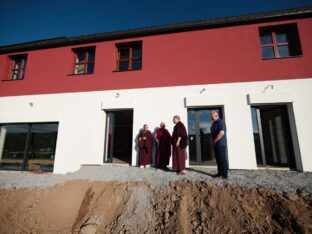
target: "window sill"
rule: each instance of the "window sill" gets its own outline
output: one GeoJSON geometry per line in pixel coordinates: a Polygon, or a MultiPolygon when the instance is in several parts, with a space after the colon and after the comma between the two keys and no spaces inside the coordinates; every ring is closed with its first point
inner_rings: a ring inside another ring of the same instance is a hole
{"type": "Polygon", "coordinates": [[[297,55],[295,56],[284,57],[270,58],[262,58],[262,60],[274,60],[287,59],[296,58],[300,58],[304,56],[302,55],[297,55]]]}
{"type": "Polygon", "coordinates": [[[14,81],[23,81],[25,79],[15,79],[17,80],[9,79],[4,79],[1,81],[5,82],[9,81],[7,82],[14,81]]]}
{"type": "Polygon", "coordinates": [[[136,71],[140,71],[143,69],[137,69],[133,70],[113,70],[112,72],[116,73],[115,72],[117,73],[120,72],[129,72],[136,71]]]}
{"type": "Polygon", "coordinates": [[[70,73],[72,74],[67,74],[67,76],[79,76],[90,75],[95,74],[93,72],[91,73],[82,73],[78,74],[70,73]]]}

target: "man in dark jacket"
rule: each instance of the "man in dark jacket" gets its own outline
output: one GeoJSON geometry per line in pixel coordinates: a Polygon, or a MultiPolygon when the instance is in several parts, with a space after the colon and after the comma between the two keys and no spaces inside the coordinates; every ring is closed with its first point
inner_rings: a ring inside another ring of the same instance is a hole
{"type": "Polygon", "coordinates": [[[210,114],[213,123],[211,127],[211,134],[213,141],[213,148],[217,164],[218,172],[214,177],[223,179],[227,179],[228,175],[228,164],[226,154],[227,148],[226,127],[224,120],[220,119],[218,113],[214,111],[210,114]]]}

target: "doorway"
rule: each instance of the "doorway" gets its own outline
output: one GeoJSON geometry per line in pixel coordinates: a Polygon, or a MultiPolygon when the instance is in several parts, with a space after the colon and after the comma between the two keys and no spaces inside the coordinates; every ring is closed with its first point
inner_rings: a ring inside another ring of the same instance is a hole
{"type": "Polygon", "coordinates": [[[252,119],[253,125],[253,131],[256,154],[257,162],[258,166],[271,167],[287,167],[292,169],[296,169],[296,165],[295,160],[293,144],[287,107],[286,105],[268,105],[264,106],[256,106],[251,108],[252,119]]]}
{"type": "Polygon", "coordinates": [[[55,153],[58,129],[58,123],[33,123],[29,124],[8,124],[0,126],[0,169],[9,170],[40,170],[53,172],[55,153]]]}
{"type": "Polygon", "coordinates": [[[210,128],[212,124],[212,120],[210,118],[210,113],[214,111],[218,113],[220,118],[223,118],[223,112],[221,107],[212,107],[210,108],[196,108],[188,109],[188,124],[189,144],[189,148],[190,164],[193,165],[212,165],[212,166],[216,165],[216,162],[213,150],[212,140],[210,128]]]}
{"type": "Polygon", "coordinates": [[[114,111],[106,111],[106,127],[105,148],[104,163],[114,163],[131,164],[132,154],[132,145],[133,123],[133,110],[118,110],[114,111]]]}

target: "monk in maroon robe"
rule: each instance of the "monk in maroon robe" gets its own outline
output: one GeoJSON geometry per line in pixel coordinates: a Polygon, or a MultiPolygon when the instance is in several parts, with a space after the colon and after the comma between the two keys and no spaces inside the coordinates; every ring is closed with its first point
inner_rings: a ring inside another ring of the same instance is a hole
{"type": "Polygon", "coordinates": [[[139,149],[139,167],[141,168],[145,167],[149,167],[151,163],[152,159],[152,151],[153,141],[153,137],[152,133],[148,130],[148,126],[146,123],[143,127],[143,129],[140,133],[138,137],[139,149]]]}
{"type": "Polygon", "coordinates": [[[162,122],[160,125],[160,128],[156,130],[155,141],[156,139],[157,145],[156,165],[159,168],[166,169],[169,164],[169,160],[171,155],[171,136],[167,129],[165,127],[165,123],[162,122]]]}
{"type": "Polygon", "coordinates": [[[172,135],[171,141],[172,147],[172,153],[173,165],[172,169],[176,171],[178,174],[183,175],[185,174],[185,168],[186,152],[186,148],[188,144],[188,138],[185,126],[184,125],[180,120],[180,117],[176,115],[176,116],[173,117],[173,121],[175,125],[172,135]]]}

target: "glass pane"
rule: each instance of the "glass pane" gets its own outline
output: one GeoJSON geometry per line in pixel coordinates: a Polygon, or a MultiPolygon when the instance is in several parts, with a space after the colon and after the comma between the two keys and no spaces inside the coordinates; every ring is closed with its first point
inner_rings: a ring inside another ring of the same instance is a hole
{"type": "Polygon", "coordinates": [[[197,153],[196,148],[196,135],[195,118],[195,111],[193,110],[188,110],[188,128],[189,146],[189,151],[190,161],[192,162],[196,162],[196,157],[197,153]]]}
{"type": "Polygon", "coordinates": [[[84,68],[84,64],[77,64],[75,67],[75,74],[84,74],[85,73],[84,68]]]}
{"type": "Polygon", "coordinates": [[[272,37],[271,32],[266,32],[268,33],[261,33],[260,40],[261,40],[261,44],[272,44],[272,37]]]}
{"type": "Polygon", "coordinates": [[[94,63],[89,63],[87,66],[87,73],[93,73],[94,71],[94,63]]]}
{"type": "Polygon", "coordinates": [[[18,69],[20,68],[21,64],[21,60],[18,59],[14,61],[13,69],[19,70],[18,69]]]}
{"type": "Polygon", "coordinates": [[[142,60],[140,59],[138,60],[133,60],[132,63],[132,70],[140,70],[142,67],[142,60]]]}
{"type": "Polygon", "coordinates": [[[286,46],[278,46],[279,57],[288,57],[290,56],[289,49],[288,45],[284,45],[286,46]]]}
{"type": "Polygon", "coordinates": [[[11,79],[13,80],[17,80],[19,76],[19,70],[14,70],[12,71],[12,75],[11,79]]]}
{"type": "Polygon", "coordinates": [[[95,52],[96,51],[92,50],[88,53],[88,62],[94,62],[95,58],[95,52]]]}
{"type": "Polygon", "coordinates": [[[18,170],[22,169],[23,162],[28,132],[28,125],[3,125],[0,129],[0,169],[11,169],[18,170]]]}
{"type": "Polygon", "coordinates": [[[274,55],[274,48],[272,47],[262,47],[262,56],[264,59],[268,59],[276,57],[274,55]]]}
{"type": "Polygon", "coordinates": [[[120,59],[129,59],[129,48],[121,48],[119,49],[120,59]]]}
{"type": "Polygon", "coordinates": [[[119,64],[119,71],[127,71],[128,70],[129,62],[130,61],[120,61],[119,64]]]}
{"type": "Polygon", "coordinates": [[[142,48],[140,47],[133,47],[132,52],[132,56],[135,57],[142,57],[142,48]]]}
{"type": "Polygon", "coordinates": [[[287,33],[285,32],[276,32],[276,37],[277,43],[287,43],[288,41],[287,33]]]}
{"type": "Polygon", "coordinates": [[[83,52],[78,52],[77,55],[76,59],[76,63],[80,63],[84,62],[85,58],[85,53],[83,52]]]}
{"type": "Polygon", "coordinates": [[[31,127],[31,146],[28,152],[28,156],[27,169],[31,170],[38,169],[46,171],[53,171],[56,143],[58,128],[58,124],[33,124],[31,127]]]}
{"type": "Polygon", "coordinates": [[[259,132],[259,128],[257,114],[257,108],[253,107],[251,109],[252,122],[253,128],[254,143],[255,145],[255,151],[256,155],[257,165],[263,165],[262,155],[261,148],[260,136],[259,132]]]}

